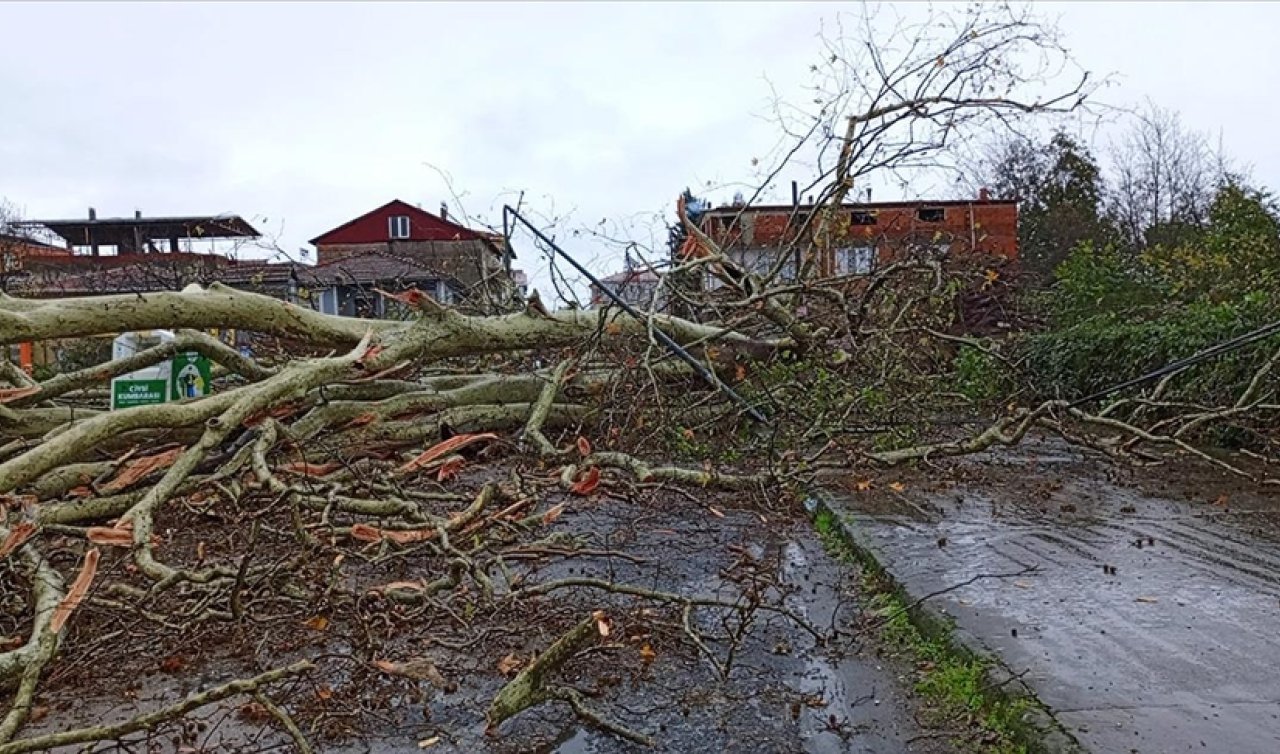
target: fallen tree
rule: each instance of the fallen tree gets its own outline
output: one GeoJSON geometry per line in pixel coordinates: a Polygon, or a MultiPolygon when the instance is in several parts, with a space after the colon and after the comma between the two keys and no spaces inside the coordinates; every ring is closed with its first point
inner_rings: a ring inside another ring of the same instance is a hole
{"type": "MultiPolygon", "coordinates": [[[[470,628],[475,614],[517,610],[569,593],[593,605],[572,605],[573,620],[493,698],[488,717],[492,727],[543,701],[564,700],[582,719],[638,742],[648,737],[600,714],[570,685],[550,682],[575,654],[592,649],[606,599],[638,600],[678,611],[668,619],[723,678],[731,672],[735,649],[758,613],[790,621],[820,641],[826,636],[783,605],[778,591],[749,566],[734,595],[681,594],[584,575],[545,580],[512,564],[584,551],[572,535],[546,531],[574,504],[635,489],[674,486],[756,492],[780,509],[794,502],[788,483],[806,480],[841,450],[845,467],[872,459],[886,463],[974,452],[1049,424],[1051,407],[1007,418],[976,438],[878,449],[849,440],[852,414],[876,390],[919,403],[894,365],[929,360],[935,351],[903,339],[947,332],[932,319],[947,281],[937,258],[906,259],[864,280],[824,276],[817,261],[842,239],[839,217],[856,180],[895,162],[940,158],[955,129],[1000,123],[1018,114],[1073,110],[1090,90],[1083,75],[1049,97],[1019,96],[1038,74],[1009,63],[1027,49],[1062,52],[1041,26],[1019,12],[977,8],[898,31],[913,42],[895,64],[860,49],[832,48],[824,66],[844,88],[826,92],[801,141],[837,157],[814,182],[828,184],[790,249],[803,258],[796,281],[779,280],[783,258],[769,271],[746,269],[678,207],[686,236],[670,272],[709,271],[724,284],[718,298],[677,291],[705,315],[700,322],[651,311],[637,318],[612,308],[547,310],[535,296],[519,311],[497,316],[467,316],[415,290],[387,294],[414,313],[409,321],[374,321],[329,315],[221,285],[155,293],[47,300],[0,297],[0,345],[163,328],[177,331],[179,340],[117,362],[37,382],[11,368],[0,376],[0,498],[8,512],[0,576],[25,596],[10,623],[30,639],[0,651],[0,679],[18,684],[0,728],[0,752],[131,736],[233,694],[255,694],[243,716],[272,721],[304,752],[309,733],[351,734],[329,706],[336,690],[318,687],[284,705],[266,697],[261,687],[307,670],[300,664],[207,691],[125,723],[13,741],[61,641],[102,658],[122,622],[160,627],[176,635],[198,634],[209,626],[245,635],[284,623],[278,646],[306,655],[305,643],[290,635],[343,621],[352,656],[342,675],[377,673],[445,692],[456,687],[427,656],[390,662],[396,626],[411,621],[470,628]],[[209,397],[109,412],[66,400],[73,394],[179,351],[199,350],[228,375],[209,397]],[[751,432],[736,406],[657,346],[659,329],[773,416],[764,432],[751,432]],[[281,339],[288,348],[254,360],[198,333],[226,327],[281,339]],[[537,458],[499,478],[474,479],[469,489],[449,486],[463,471],[525,445],[537,458]],[[71,587],[52,564],[54,551],[81,564],[71,587]],[[695,619],[695,609],[723,615],[715,637],[695,619]],[[852,87],[846,74],[869,61],[878,73],[852,87]],[[292,718],[310,712],[306,729],[292,718]]],[[[483,633],[454,644],[459,653],[485,638],[483,633]]]]}
{"type": "MultiPolygon", "coordinates": [[[[624,379],[673,386],[695,379],[687,366],[657,360],[637,370],[589,354],[645,346],[655,326],[707,359],[766,358],[791,344],[787,339],[763,339],[672,317],[637,319],[612,310],[547,313],[534,298],[522,312],[497,317],[466,317],[413,290],[395,296],[419,313],[408,322],[365,321],[324,315],[274,300],[216,285],[168,293],[45,301],[0,298],[0,343],[81,337],[128,329],[178,328],[177,340],[118,361],[36,382],[16,372],[0,395],[0,497],[10,518],[0,555],[28,590],[33,619],[24,645],[0,653],[0,679],[17,683],[9,715],[0,722],[0,745],[13,738],[31,709],[42,672],[55,654],[62,626],[89,593],[94,604],[186,624],[244,620],[253,603],[277,598],[279,578],[313,559],[319,526],[353,545],[430,548],[445,568],[434,581],[391,583],[378,593],[399,604],[423,604],[468,585],[495,599],[517,587],[500,585],[490,573],[502,561],[452,542],[458,536],[504,539],[555,520],[564,504],[537,512],[537,493],[520,485],[487,485],[462,512],[445,516],[432,510],[460,498],[442,486],[481,447],[501,440],[493,431],[523,429],[522,436],[550,460],[576,455],[555,478],[574,494],[589,495],[601,482],[600,468],[617,468],[643,483],[661,479],[734,486],[764,481],[706,470],[655,467],[620,451],[594,452],[582,442],[562,452],[548,438],[588,423],[602,394],[624,379]],[[189,350],[203,352],[229,375],[214,394],[193,400],[108,411],[61,403],[69,394],[189,350]],[[175,512],[208,506],[210,500],[254,501],[282,514],[301,548],[283,561],[252,564],[253,544],[261,535],[257,517],[232,536],[247,548],[176,554],[167,544],[175,512]],[[262,364],[197,331],[213,327],[236,327],[286,338],[305,355],[262,364]],[[86,553],[86,568],[69,589],[43,557],[41,540],[70,535],[86,553]],[[513,369],[467,372],[429,370],[462,354],[473,360],[482,354],[505,354],[513,369]],[[578,355],[549,370],[528,365],[525,354],[570,348],[578,355]],[[107,548],[112,578],[97,572],[98,548],[107,548]]],[[[146,717],[132,723],[13,742],[13,750],[117,736],[147,727],[146,717]]],[[[157,721],[224,697],[220,691],[156,713],[157,721]]],[[[305,747],[285,709],[259,701],[305,747]]],[[[568,690],[557,693],[586,716],[593,714],[568,690]]],[[[285,594],[312,590],[315,585],[289,579],[285,594]]],[[[228,693],[256,692],[257,680],[228,688],[228,693]]]]}

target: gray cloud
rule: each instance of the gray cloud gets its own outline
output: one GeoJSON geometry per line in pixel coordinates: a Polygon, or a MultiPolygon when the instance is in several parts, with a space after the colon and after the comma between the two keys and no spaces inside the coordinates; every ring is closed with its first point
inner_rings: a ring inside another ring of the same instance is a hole
{"type": "MultiPolygon", "coordinates": [[[[499,204],[524,188],[527,202],[544,213],[572,211],[575,222],[592,227],[602,218],[626,220],[636,231],[661,241],[653,220],[685,185],[734,183],[753,178],[752,157],[765,157],[778,138],[769,120],[770,80],[781,94],[801,102],[821,23],[830,29],[839,4],[756,4],[235,4],[0,4],[0,26],[31,31],[6,37],[0,56],[0,192],[34,216],[80,215],[91,204],[106,214],[234,211],[263,218],[286,250],[394,196],[434,209],[448,192],[430,164],[451,173],[469,211],[496,224],[499,204]]],[[[1124,105],[1150,98],[1183,112],[1187,124],[1223,133],[1228,150],[1252,163],[1259,180],[1280,185],[1280,146],[1272,135],[1279,105],[1269,96],[1280,53],[1270,37],[1280,25],[1280,4],[1052,4],[1082,62],[1092,70],[1125,74],[1106,97],[1124,105]]],[[[580,237],[573,244],[601,270],[619,263],[616,250],[580,237]]]]}

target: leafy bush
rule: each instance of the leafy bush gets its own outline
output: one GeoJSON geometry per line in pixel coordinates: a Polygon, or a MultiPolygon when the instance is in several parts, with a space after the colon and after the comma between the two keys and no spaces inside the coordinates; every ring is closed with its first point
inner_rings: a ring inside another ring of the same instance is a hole
{"type": "Polygon", "coordinates": [[[1007,390],[1009,374],[1002,364],[989,353],[969,345],[962,345],[954,361],[955,390],[974,401],[984,401],[1003,396],[1007,390]]]}
{"type": "MultiPolygon", "coordinates": [[[[1255,291],[1234,302],[1197,302],[1143,320],[1126,311],[1109,311],[1082,318],[1073,324],[1030,336],[1023,344],[1026,371],[1036,391],[1047,396],[1080,397],[1150,371],[1275,320],[1280,312],[1274,297],[1255,291]]],[[[1169,395],[1227,402],[1233,400],[1260,364],[1276,346],[1277,339],[1269,339],[1260,344],[1199,364],[1178,378],[1169,395]]]]}
{"type": "MultiPolygon", "coordinates": [[[[1228,181],[1219,189],[1209,209],[1207,224],[1147,235],[1160,240],[1137,252],[1082,242],[1056,271],[1056,283],[1041,299],[1042,308],[1049,316],[1051,328],[1026,338],[1021,345],[1026,373],[1034,389],[1046,397],[1079,397],[1135,377],[1280,319],[1280,299],[1274,283],[1280,279],[1280,221],[1270,195],[1228,181]]],[[[1175,379],[1166,395],[1216,403],[1232,403],[1280,339],[1271,339],[1195,366],[1175,379]]]]}

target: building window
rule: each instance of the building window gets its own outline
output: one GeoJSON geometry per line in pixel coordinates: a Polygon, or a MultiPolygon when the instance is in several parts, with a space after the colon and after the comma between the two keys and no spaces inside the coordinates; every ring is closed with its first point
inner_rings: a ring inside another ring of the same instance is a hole
{"type": "Polygon", "coordinates": [[[389,235],[391,239],[407,239],[410,235],[410,225],[408,216],[391,216],[389,219],[389,235]]]}
{"type": "Polygon", "coordinates": [[[836,250],[836,275],[865,275],[870,273],[874,264],[875,254],[875,248],[870,246],[840,248],[836,250]]]}
{"type": "Polygon", "coordinates": [[[933,223],[943,222],[945,218],[945,210],[942,208],[922,208],[917,210],[917,217],[919,221],[933,223]]]}
{"type": "Polygon", "coordinates": [[[851,225],[858,226],[877,225],[877,214],[873,211],[855,211],[851,213],[850,220],[851,225]]]}

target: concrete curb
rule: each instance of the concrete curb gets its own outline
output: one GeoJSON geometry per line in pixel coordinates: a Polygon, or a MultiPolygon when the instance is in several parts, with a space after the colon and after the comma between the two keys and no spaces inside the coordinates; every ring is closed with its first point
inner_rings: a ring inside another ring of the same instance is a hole
{"type": "MultiPolygon", "coordinates": [[[[1022,700],[1028,703],[1028,708],[1015,732],[1016,741],[1035,754],[1085,754],[1086,750],[1065,729],[1022,679],[1018,678],[978,637],[956,625],[952,619],[925,602],[912,609],[907,616],[920,633],[928,638],[943,639],[956,654],[979,659],[987,663],[987,685],[993,695],[1008,701],[1022,700]]],[[[915,599],[894,575],[883,566],[884,558],[878,553],[876,545],[859,530],[850,514],[841,512],[824,489],[807,489],[806,509],[813,518],[825,511],[838,523],[840,537],[864,567],[880,575],[908,605],[915,599]]]]}

